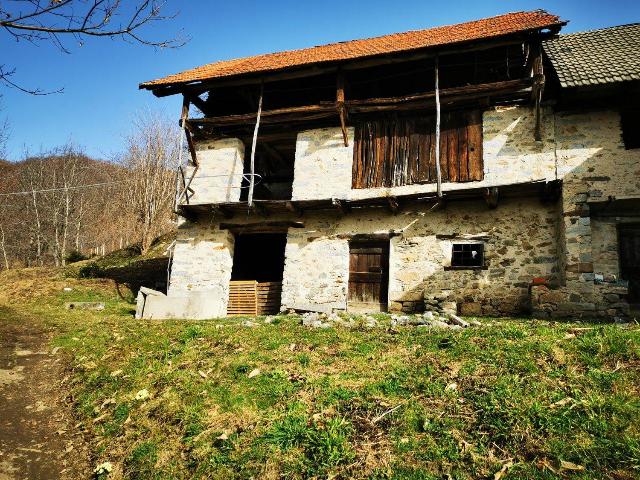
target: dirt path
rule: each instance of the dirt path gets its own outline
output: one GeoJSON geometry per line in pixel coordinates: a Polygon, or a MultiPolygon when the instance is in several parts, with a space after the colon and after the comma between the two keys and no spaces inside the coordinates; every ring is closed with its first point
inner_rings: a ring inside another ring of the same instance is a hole
{"type": "Polygon", "coordinates": [[[69,405],[65,402],[64,372],[63,361],[59,354],[53,353],[48,344],[48,334],[40,328],[28,322],[0,320],[0,480],[36,479],[82,479],[91,478],[90,451],[80,431],[75,428],[69,405]]]}

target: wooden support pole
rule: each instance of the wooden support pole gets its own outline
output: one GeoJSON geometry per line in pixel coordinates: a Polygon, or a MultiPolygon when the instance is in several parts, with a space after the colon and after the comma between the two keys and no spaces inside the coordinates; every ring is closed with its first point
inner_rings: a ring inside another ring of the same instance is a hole
{"type": "Polygon", "coordinates": [[[303,212],[301,208],[298,206],[296,202],[291,201],[287,201],[286,204],[286,209],[294,213],[298,216],[302,216],[303,212]]]}
{"type": "Polygon", "coordinates": [[[261,82],[260,88],[260,92],[258,105],[258,109],[256,118],[256,122],[253,134],[251,154],[250,161],[250,183],[248,195],[248,204],[250,208],[253,203],[253,197],[255,181],[254,177],[255,171],[255,152],[262,108],[264,86],[261,82]]]}
{"type": "Polygon", "coordinates": [[[335,198],[332,199],[332,204],[337,208],[341,215],[345,215],[350,212],[350,207],[342,200],[335,198]]]}
{"type": "Polygon", "coordinates": [[[435,93],[436,111],[435,148],[435,159],[437,182],[437,195],[440,199],[442,196],[442,184],[440,162],[440,127],[441,115],[439,89],[439,57],[435,56],[435,93]]]}
{"type": "Polygon", "coordinates": [[[181,116],[180,125],[183,129],[187,142],[192,162],[194,166],[198,165],[196,152],[194,143],[193,142],[192,133],[189,126],[189,119],[188,117],[189,113],[190,101],[188,97],[184,94],[183,100],[181,116]]]}
{"type": "Polygon", "coordinates": [[[341,128],[343,136],[344,146],[347,147],[348,145],[348,137],[346,124],[346,120],[347,112],[345,104],[344,78],[344,74],[339,70],[337,77],[336,100],[336,106],[340,118],[341,128]]]}
{"type": "Polygon", "coordinates": [[[537,141],[542,141],[541,126],[541,103],[545,80],[543,66],[542,48],[539,41],[535,44],[530,46],[529,50],[531,57],[531,70],[530,74],[533,80],[531,99],[534,105],[535,113],[534,139],[537,141]]]}
{"type": "Polygon", "coordinates": [[[391,211],[394,215],[398,213],[399,211],[399,203],[397,198],[395,197],[389,197],[388,200],[389,207],[391,211]]]}
{"type": "Polygon", "coordinates": [[[485,201],[490,209],[495,209],[498,204],[499,192],[498,187],[491,187],[485,189],[484,195],[485,201]]]}

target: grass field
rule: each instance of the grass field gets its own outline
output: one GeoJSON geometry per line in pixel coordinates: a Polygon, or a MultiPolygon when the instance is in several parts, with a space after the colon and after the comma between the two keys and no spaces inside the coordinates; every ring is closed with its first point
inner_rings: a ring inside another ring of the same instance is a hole
{"type": "Polygon", "coordinates": [[[80,422],[94,440],[95,463],[109,462],[114,466],[108,478],[154,479],[175,478],[278,478],[465,479],[640,478],[640,328],[577,322],[562,323],[525,319],[482,319],[483,326],[459,331],[420,331],[409,327],[364,329],[305,329],[296,317],[277,317],[272,323],[250,328],[239,326],[239,320],[183,321],[135,321],[131,316],[132,305],[120,297],[109,281],[65,279],[59,271],[27,270],[0,274],[0,321],[38,322],[56,330],[54,344],[69,358],[70,389],[80,422]],[[103,300],[108,307],[102,312],[66,310],[63,303],[74,300],[103,300]]]}

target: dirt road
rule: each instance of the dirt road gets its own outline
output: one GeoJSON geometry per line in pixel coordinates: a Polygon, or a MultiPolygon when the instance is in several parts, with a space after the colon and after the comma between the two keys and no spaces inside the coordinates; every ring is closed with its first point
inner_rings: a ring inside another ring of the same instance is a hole
{"type": "Polygon", "coordinates": [[[63,361],[58,352],[54,353],[48,344],[48,333],[30,321],[0,321],[0,480],[77,479],[91,478],[90,451],[80,431],[75,427],[70,407],[66,401],[63,361]]]}

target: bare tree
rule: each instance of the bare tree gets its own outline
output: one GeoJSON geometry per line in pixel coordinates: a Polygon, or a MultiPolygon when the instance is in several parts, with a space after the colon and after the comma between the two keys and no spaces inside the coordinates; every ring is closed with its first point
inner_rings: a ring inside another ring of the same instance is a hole
{"type": "MultiPolygon", "coordinates": [[[[123,2],[119,0],[13,0],[0,2],[0,26],[4,32],[18,41],[26,41],[33,44],[44,42],[52,43],[65,53],[70,53],[64,38],[70,37],[80,44],[88,37],[107,37],[155,47],[178,47],[186,42],[180,35],[167,39],[152,39],[145,36],[145,27],[174,18],[175,14],[165,15],[165,0],[139,0],[135,2],[123,2]]],[[[12,80],[16,70],[0,63],[0,80],[6,85],[31,94],[42,95],[61,91],[49,92],[22,86],[12,80]]]]}
{"type": "Polygon", "coordinates": [[[175,123],[157,113],[145,112],[137,116],[133,123],[134,131],[128,138],[128,148],[122,160],[123,165],[126,169],[127,180],[123,192],[126,196],[121,204],[129,206],[134,224],[133,228],[140,241],[142,252],[146,252],[154,239],[171,228],[172,208],[175,192],[175,173],[179,160],[180,140],[180,132],[175,123]]]}
{"type": "MultiPolygon", "coordinates": [[[[5,160],[7,151],[6,150],[9,137],[10,133],[10,128],[8,118],[0,118],[0,160],[5,160]]],[[[0,114],[3,109],[0,103],[0,114]]]]}

